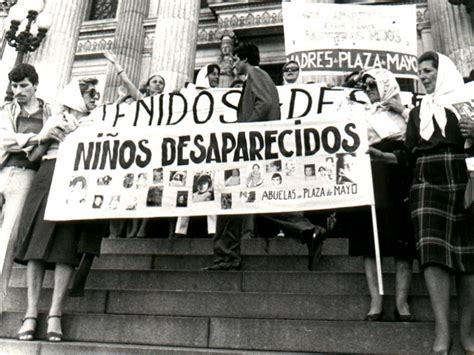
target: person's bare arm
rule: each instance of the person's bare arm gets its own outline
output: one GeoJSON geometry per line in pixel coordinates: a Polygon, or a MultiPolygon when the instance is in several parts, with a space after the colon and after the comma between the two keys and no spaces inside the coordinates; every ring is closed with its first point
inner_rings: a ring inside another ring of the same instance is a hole
{"type": "Polygon", "coordinates": [[[123,67],[117,61],[117,57],[110,51],[108,50],[104,52],[104,56],[107,60],[113,64],[117,72],[117,74],[127,89],[129,94],[134,98],[132,99],[138,100],[142,99],[142,95],[139,90],[130,79],[128,75],[125,71],[123,67]]]}

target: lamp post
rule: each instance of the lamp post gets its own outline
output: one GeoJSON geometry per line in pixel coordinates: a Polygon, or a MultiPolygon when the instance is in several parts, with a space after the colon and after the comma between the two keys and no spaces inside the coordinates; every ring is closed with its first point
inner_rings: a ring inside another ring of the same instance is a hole
{"type": "MultiPolygon", "coordinates": [[[[46,35],[46,33],[51,25],[51,15],[42,12],[44,5],[43,0],[29,0],[24,8],[20,3],[10,8],[8,19],[10,19],[10,27],[5,36],[7,43],[17,51],[17,56],[15,62],[15,66],[23,62],[24,55],[29,52],[32,52],[36,50],[46,35]]],[[[13,101],[13,93],[9,83],[6,94],[5,101],[13,101]]]]}

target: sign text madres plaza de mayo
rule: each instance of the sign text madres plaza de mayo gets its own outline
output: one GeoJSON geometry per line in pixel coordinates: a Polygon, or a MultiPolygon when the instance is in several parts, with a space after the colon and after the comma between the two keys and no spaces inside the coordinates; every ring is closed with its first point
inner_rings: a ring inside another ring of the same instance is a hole
{"type": "Polygon", "coordinates": [[[179,93],[162,94],[130,104],[106,105],[95,110],[89,117],[90,124],[75,131],[61,144],[47,207],[46,218],[52,220],[127,218],[189,215],[262,213],[338,208],[373,204],[370,164],[367,148],[365,120],[357,114],[359,105],[348,101],[344,90],[312,84],[278,87],[283,120],[255,123],[236,123],[236,109],[240,94],[239,89],[185,90],[179,93]]]}
{"type": "Polygon", "coordinates": [[[300,64],[303,74],[317,73],[322,74],[348,73],[365,68],[376,67],[386,68],[398,76],[416,76],[417,68],[416,5],[382,5],[376,6],[337,4],[324,4],[285,2],[283,6],[283,11],[286,55],[288,59],[296,60],[300,64]]]}

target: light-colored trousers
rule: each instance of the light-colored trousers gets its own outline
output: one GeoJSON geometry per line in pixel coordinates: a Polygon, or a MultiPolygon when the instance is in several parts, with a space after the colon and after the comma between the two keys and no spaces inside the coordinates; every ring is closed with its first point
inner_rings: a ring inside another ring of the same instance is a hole
{"type": "MultiPolygon", "coordinates": [[[[177,219],[175,231],[176,234],[187,234],[187,233],[190,217],[186,216],[182,217],[178,217],[177,219]]],[[[207,218],[207,224],[208,234],[215,234],[216,232],[216,224],[217,216],[215,215],[208,215],[207,218]]]]}
{"type": "Polygon", "coordinates": [[[0,228],[0,281],[1,285],[0,300],[0,312],[2,312],[5,298],[14,258],[14,248],[17,241],[19,220],[21,215],[26,198],[36,172],[33,170],[14,167],[6,167],[0,170],[0,193],[4,198],[4,203],[2,208],[3,218],[3,222],[0,228]]]}

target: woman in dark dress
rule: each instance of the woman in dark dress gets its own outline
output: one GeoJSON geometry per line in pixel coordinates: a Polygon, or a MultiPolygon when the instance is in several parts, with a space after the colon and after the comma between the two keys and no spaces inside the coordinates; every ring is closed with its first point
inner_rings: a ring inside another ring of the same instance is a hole
{"type": "MultiPolygon", "coordinates": [[[[412,261],[415,255],[414,239],[411,227],[409,209],[407,199],[411,180],[409,170],[396,165],[392,165],[379,161],[372,161],[372,171],[380,250],[382,256],[390,256],[395,258],[396,279],[395,300],[395,319],[409,322],[412,318],[407,300],[411,277],[412,261]]],[[[366,116],[368,138],[370,146],[375,147],[385,152],[391,152],[396,150],[403,149],[403,140],[405,136],[406,122],[403,114],[405,109],[400,100],[400,89],[394,76],[390,71],[383,69],[372,69],[362,73],[360,77],[363,84],[363,88],[371,102],[366,108],[366,116]]],[[[351,228],[349,250],[351,256],[363,256],[366,277],[371,299],[370,307],[365,320],[376,321],[381,320],[383,309],[383,297],[379,294],[371,218],[369,209],[357,209],[351,217],[351,228]]]]}
{"type": "Polygon", "coordinates": [[[370,152],[372,156],[395,164],[415,166],[414,178],[410,193],[410,205],[416,240],[416,246],[435,317],[435,337],[432,350],[438,354],[448,354],[452,344],[449,319],[450,287],[450,279],[453,274],[456,279],[461,344],[468,355],[474,353],[474,240],[472,220],[465,209],[463,202],[468,176],[465,160],[467,153],[464,148],[465,138],[472,134],[453,112],[446,108],[447,102],[446,95],[458,90],[463,90],[463,78],[449,58],[439,53],[427,52],[418,59],[419,67],[419,76],[427,92],[419,107],[410,112],[405,143],[405,150],[395,154],[386,153],[373,149],[370,152]]]}
{"type": "MultiPolygon", "coordinates": [[[[38,305],[45,269],[55,269],[54,286],[51,306],[49,312],[48,320],[47,337],[49,341],[62,341],[61,319],[63,304],[74,269],[78,265],[84,255],[98,255],[100,251],[101,232],[97,223],[89,222],[50,222],[44,220],[45,207],[52,179],[59,144],[57,142],[38,146],[32,154],[44,154],[40,168],[33,182],[32,188],[26,201],[19,226],[19,239],[21,243],[15,261],[27,265],[28,307],[17,337],[21,340],[33,340],[37,323],[38,305]]],[[[52,116],[48,122],[63,121],[69,123],[65,129],[65,134],[75,130],[95,106],[99,96],[95,88],[98,80],[92,77],[71,83],[64,88],[59,101],[63,106],[63,111],[56,116],[52,116]]]]}

